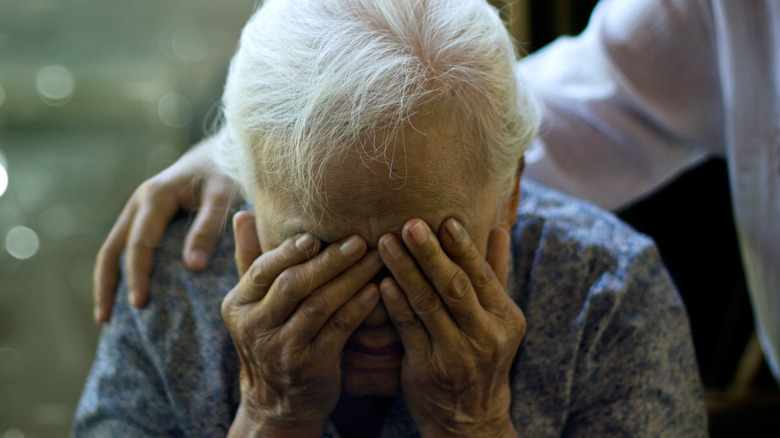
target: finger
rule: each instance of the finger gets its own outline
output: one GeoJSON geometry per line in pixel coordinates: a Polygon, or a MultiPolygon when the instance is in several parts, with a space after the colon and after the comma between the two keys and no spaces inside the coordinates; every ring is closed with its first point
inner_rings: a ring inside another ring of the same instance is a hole
{"type": "Polygon", "coordinates": [[[258,302],[264,299],[276,279],[286,270],[311,259],[318,251],[320,242],[310,234],[305,234],[289,238],[276,248],[264,253],[254,260],[241,278],[238,285],[230,293],[233,297],[234,304],[241,306],[250,303],[258,302]]]}
{"type": "Polygon", "coordinates": [[[260,312],[264,315],[261,323],[266,327],[278,326],[288,319],[300,302],[313,291],[333,279],[362,258],[366,250],[366,243],[360,236],[354,235],[329,246],[324,250],[305,263],[301,263],[284,270],[275,278],[267,296],[260,303],[260,312]]]}
{"type": "Polygon", "coordinates": [[[420,319],[426,328],[429,335],[436,339],[441,339],[445,337],[455,329],[455,325],[438,294],[429,283],[415,261],[395,234],[385,234],[379,238],[379,250],[384,262],[396,281],[414,312],[420,319]]]}
{"type": "Polygon", "coordinates": [[[220,175],[213,175],[203,184],[202,199],[202,204],[195,219],[186,236],[183,258],[188,267],[193,270],[202,270],[207,266],[213,254],[218,240],[222,234],[226,219],[235,206],[239,197],[236,192],[235,185],[226,178],[220,175]]]}
{"type": "Polygon", "coordinates": [[[413,358],[426,357],[430,350],[430,340],[425,327],[422,322],[415,313],[400,288],[398,284],[393,278],[387,277],[380,282],[380,292],[383,303],[404,347],[406,354],[413,358]]]}
{"type": "MultiPolygon", "coordinates": [[[[436,236],[424,221],[417,219],[407,221],[402,230],[404,241],[425,275],[438,293],[455,322],[461,329],[470,333],[479,328],[483,322],[483,310],[472,285],[472,281],[463,269],[443,251],[436,236]]],[[[483,259],[477,254],[478,260],[483,259]]]]}
{"type": "MultiPolygon", "coordinates": [[[[303,342],[309,343],[323,328],[327,323],[330,329],[334,331],[337,338],[346,331],[352,319],[346,318],[354,313],[344,313],[334,321],[330,321],[339,309],[352,299],[354,295],[363,289],[380,270],[383,266],[381,258],[375,249],[367,252],[363,258],[329,282],[320,287],[303,300],[290,318],[287,328],[291,335],[303,342]]],[[[362,312],[362,307],[356,305],[356,311],[362,312]]],[[[377,296],[379,291],[375,291],[377,296]]],[[[373,310],[373,306],[368,311],[373,310]]]]}
{"type": "Polygon", "coordinates": [[[135,215],[136,208],[132,197],[125,206],[98,253],[93,273],[93,282],[94,318],[97,323],[107,322],[110,318],[119,276],[119,262],[121,253],[125,245],[131,224],[135,215]]]}
{"type": "Polygon", "coordinates": [[[495,314],[503,310],[506,306],[508,298],[506,291],[506,280],[508,265],[509,238],[507,232],[502,233],[496,229],[489,234],[487,256],[492,261],[487,261],[480,254],[467,232],[457,220],[449,218],[441,225],[441,242],[451,260],[463,270],[469,279],[481,307],[490,312],[495,314]],[[491,263],[499,270],[498,275],[494,270],[491,263]]]}
{"type": "Polygon", "coordinates": [[[240,211],[233,216],[233,228],[235,239],[235,259],[239,278],[245,274],[251,264],[261,255],[261,251],[255,223],[255,217],[253,213],[249,211],[240,211]]]}
{"type": "Polygon", "coordinates": [[[361,288],[334,314],[328,319],[327,324],[319,333],[313,343],[314,347],[322,352],[340,355],[350,337],[376,306],[379,300],[379,292],[377,286],[371,282],[361,288]]]}
{"type": "MultiPolygon", "coordinates": [[[[265,253],[256,258],[240,278],[239,282],[225,297],[222,302],[221,309],[222,316],[228,326],[232,324],[231,320],[236,312],[240,312],[245,306],[254,304],[263,300],[274,281],[285,269],[310,259],[318,251],[320,242],[309,233],[288,239],[276,248],[265,253]]],[[[267,320],[263,318],[262,314],[251,319],[250,324],[263,323],[264,328],[270,326],[267,320]]],[[[239,229],[243,229],[247,225],[242,225],[239,229]]],[[[240,223],[247,219],[239,219],[240,223]]]]}
{"type": "Polygon", "coordinates": [[[508,277],[509,255],[511,240],[509,233],[506,229],[499,227],[491,230],[488,239],[488,245],[486,259],[503,288],[505,291],[507,285],[508,277]]]}
{"type": "Polygon", "coordinates": [[[128,284],[131,304],[136,307],[140,307],[146,304],[148,297],[148,290],[149,278],[153,263],[154,248],[159,243],[168,224],[178,210],[178,202],[166,195],[155,190],[153,185],[147,189],[149,194],[140,201],[141,204],[133,221],[128,240],[126,260],[128,284]]]}

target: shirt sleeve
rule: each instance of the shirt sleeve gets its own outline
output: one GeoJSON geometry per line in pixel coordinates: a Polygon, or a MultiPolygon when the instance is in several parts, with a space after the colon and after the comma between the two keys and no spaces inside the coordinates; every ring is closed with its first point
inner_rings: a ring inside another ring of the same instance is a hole
{"type": "Polygon", "coordinates": [[[637,1],[602,0],[597,6],[585,31],[576,38],[564,37],[518,63],[518,74],[541,100],[545,112],[541,133],[526,155],[526,177],[610,209],[620,208],[650,192],[682,171],[698,163],[710,153],[724,153],[722,92],[719,77],[713,14],[709,2],[704,0],[637,1]]]}
{"type": "Polygon", "coordinates": [[[626,243],[641,249],[633,258],[618,259],[616,270],[598,276],[589,291],[587,300],[580,317],[579,345],[574,362],[575,369],[570,408],[563,435],[571,437],[590,436],[680,436],[691,437],[706,436],[706,415],[703,402],[703,395],[685,308],[661,262],[655,246],[641,235],[626,243]]]}
{"type": "Polygon", "coordinates": [[[512,417],[521,436],[548,437],[704,437],[708,430],[702,390],[686,310],[652,240],[638,233],[612,215],[591,205],[526,181],[523,185],[523,201],[513,232],[512,279],[517,291],[513,297],[525,314],[527,327],[514,368],[512,417]]]}
{"type": "Polygon", "coordinates": [[[237,282],[232,256],[234,249],[231,239],[220,239],[212,261],[206,270],[194,273],[185,266],[180,255],[188,223],[183,216],[172,223],[155,252],[155,265],[151,274],[148,305],[140,310],[128,305],[127,286],[124,275],[117,292],[111,321],[103,326],[96,357],[75,416],[73,435],[79,437],[138,437],[225,436],[233,419],[240,399],[239,378],[240,365],[230,336],[222,320],[220,309],[222,298],[237,282]]]}
{"type": "Polygon", "coordinates": [[[138,311],[128,306],[127,284],[123,281],[118,290],[111,319],[103,328],[96,357],[77,410],[73,428],[73,437],[170,437],[183,436],[165,389],[165,382],[151,356],[136,317],[138,311]]]}

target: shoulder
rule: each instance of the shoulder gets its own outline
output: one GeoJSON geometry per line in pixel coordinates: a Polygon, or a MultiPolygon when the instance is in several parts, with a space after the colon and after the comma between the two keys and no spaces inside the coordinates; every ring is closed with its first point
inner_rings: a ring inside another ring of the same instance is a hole
{"type": "Polygon", "coordinates": [[[651,239],[637,232],[610,213],[592,205],[531,183],[524,183],[522,204],[513,234],[514,297],[526,316],[527,330],[518,354],[513,390],[515,394],[533,395],[534,404],[516,400],[515,416],[532,419],[519,421],[529,430],[547,430],[554,428],[590,431],[584,435],[604,435],[604,431],[622,429],[652,435],[664,435],[664,430],[675,436],[698,436],[704,424],[701,391],[685,309],[651,239]]]}
{"type": "MultiPolygon", "coordinates": [[[[211,332],[195,331],[195,325],[207,325],[217,331],[223,325],[219,311],[222,299],[238,280],[233,258],[234,247],[232,231],[228,216],[223,234],[218,241],[213,257],[207,268],[202,271],[192,271],[183,263],[182,252],[187,231],[191,224],[191,215],[179,215],[172,221],[154,252],[153,268],[149,280],[149,299],[146,307],[137,311],[133,309],[125,309],[133,312],[139,329],[148,334],[150,341],[159,336],[171,335],[173,331],[196,334],[204,336],[211,332]]],[[[120,288],[120,294],[125,292],[120,288]]]]}
{"type": "MultiPolygon", "coordinates": [[[[553,263],[550,267],[560,271],[583,269],[590,271],[594,268],[615,269],[624,263],[661,264],[654,242],[648,237],[636,231],[613,214],[585,201],[577,199],[529,181],[522,181],[522,197],[512,237],[520,258],[532,259],[537,263],[553,263]]],[[[561,278],[556,278],[559,287],[561,278]]]]}
{"type": "MultiPolygon", "coordinates": [[[[527,181],[523,186],[523,198],[513,233],[513,269],[518,303],[529,306],[529,312],[573,318],[585,310],[592,314],[613,312],[616,307],[627,308],[646,305],[682,307],[682,303],[660,257],[656,245],[649,237],[638,232],[612,214],[596,206],[527,181]]],[[[537,316],[531,313],[529,319],[537,316]]]]}
{"type": "Polygon", "coordinates": [[[217,242],[213,256],[207,268],[198,272],[190,270],[185,264],[182,257],[182,252],[187,232],[192,224],[192,217],[188,215],[179,215],[170,224],[154,253],[154,265],[150,280],[152,288],[161,288],[170,293],[186,292],[190,299],[220,299],[227,291],[220,287],[221,292],[209,286],[224,284],[229,286],[228,290],[238,281],[234,262],[234,252],[235,248],[230,217],[226,215],[223,228],[222,234],[217,242]]]}
{"type": "Polygon", "coordinates": [[[238,379],[239,365],[230,336],[222,321],[220,309],[222,298],[238,282],[233,261],[233,245],[232,232],[228,225],[219,241],[212,262],[203,272],[190,271],[182,261],[182,248],[190,221],[187,216],[179,216],[170,225],[154,252],[154,267],[150,277],[148,303],[144,308],[136,309],[128,306],[126,271],[123,275],[117,292],[111,320],[103,328],[96,358],[86,385],[74,423],[74,434],[80,436],[101,436],[186,435],[225,435],[239,400],[238,379]]]}
{"type": "MultiPolygon", "coordinates": [[[[637,232],[614,215],[593,205],[527,181],[523,186],[523,198],[513,233],[512,260],[516,300],[526,313],[529,324],[554,319],[569,322],[568,328],[586,329],[601,326],[618,313],[640,311],[632,315],[645,314],[644,308],[674,307],[684,312],[682,303],[664,266],[654,242],[647,236],[637,232]]],[[[559,327],[541,326],[546,338],[560,335],[559,327]]]]}

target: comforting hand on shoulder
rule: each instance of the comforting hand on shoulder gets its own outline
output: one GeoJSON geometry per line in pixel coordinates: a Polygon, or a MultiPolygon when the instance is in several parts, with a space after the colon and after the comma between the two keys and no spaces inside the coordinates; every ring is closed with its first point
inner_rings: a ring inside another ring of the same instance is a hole
{"type": "Polygon", "coordinates": [[[197,144],[172,165],[139,186],[128,201],[97,255],[94,271],[93,295],[94,299],[94,317],[97,323],[107,322],[111,314],[119,272],[120,255],[126,251],[126,271],[131,303],[135,307],[143,307],[147,303],[149,278],[153,264],[154,249],[161,239],[166,228],[177,212],[198,209],[196,217],[188,232],[183,250],[183,259],[190,269],[203,270],[209,262],[217,241],[222,233],[225,221],[242,200],[235,183],[228,177],[217,170],[211,158],[214,138],[210,137],[197,144]]]}

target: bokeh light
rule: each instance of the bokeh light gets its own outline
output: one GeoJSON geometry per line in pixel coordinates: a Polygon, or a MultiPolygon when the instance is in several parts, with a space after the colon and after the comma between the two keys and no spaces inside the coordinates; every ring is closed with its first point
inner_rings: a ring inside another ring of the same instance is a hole
{"type": "Polygon", "coordinates": [[[18,226],[11,229],[7,234],[5,240],[6,249],[11,256],[20,260],[28,259],[34,256],[37,252],[39,248],[39,239],[37,234],[30,228],[22,226],[18,226]]]}
{"type": "Polygon", "coordinates": [[[158,114],[163,123],[172,128],[181,128],[185,127],[189,124],[192,117],[192,107],[190,101],[184,96],[178,93],[170,92],[161,97],[158,103],[158,114]]]}
{"type": "Polygon", "coordinates": [[[43,68],[39,71],[36,77],[36,87],[39,94],[45,103],[54,106],[63,105],[73,94],[75,87],[75,80],[73,75],[70,70],[62,66],[56,65],[51,65],[43,68]]]}
{"type": "Polygon", "coordinates": [[[199,62],[206,59],[209,51],[208,42],[202,33],[196,29],[168,27],[161,30],[158,41],[159,50],[168,58],[175,61],[186,62],[199,62]]]}
{"type": "Polygon", "coordinates": [[[184,29],[176,32],[173,36],[171,46],[173,52],[178,59],[191,62],[201,61],[205,59],[208,53],[208,45],[206,40],[200,32],[193,30],[184,29]]]}
{"type": "Polygon", "coordinates": [[[8,174],[6,169],[3,163],[1,161],[0,163],[0,197],[4,194],[8,186],[8,174]]]}
{"type": "Polygon", "coordinates": [[[3,434],[2,438],[25,438],[24,434],[21,430],[14,428],[11,429],[9,429],[3,434]]]}

